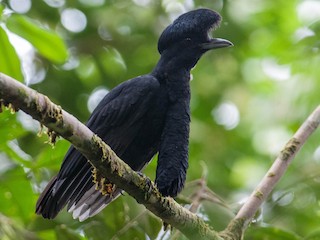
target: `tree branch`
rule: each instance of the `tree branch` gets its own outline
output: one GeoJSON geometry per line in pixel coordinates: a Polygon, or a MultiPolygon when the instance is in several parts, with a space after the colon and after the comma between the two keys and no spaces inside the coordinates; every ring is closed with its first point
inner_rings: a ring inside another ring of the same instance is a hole
{"type": "Polygon", "coordinates": [[[241,208],[236,216],[230,223],[227,229],[222,232],[222,236],[226,239],[240,239],[242,234],[248,226],[257,211],[261,205],[266,199],[277,183],[284,174],[285,172],[297,153],[312,133],[316,130],[320,123],[320,104],[309,116],[285,146],[280,153],[269,170],[248,199],[245,203],[241,208]]]}
{"type": "Polygon", "coordinates": [[[197,216],[181,206],[169,197],[162,197],[155,185],[150,179],[141,176],[134,171],[115,154],[109,146],[90,130],[73,116],[66,112],[61,107],[54,104],[45,96],[27,87],[19,82],[4,74],[0,73],[0,99],[3,99],[3,103],[7,104],[11,103],[14,107],[22,110],[47,127],[54,137],[53,131],[69,141],[87,158],[94,168],[98,169],[102,176],[107,178],[119,187],[135,198],[137,202],[143,204],[146,208],[159,217],[165,222],[178,229],[190,239],[221,239],[215,231],[211,230],[209,226],[201,219],[197,216]]]}

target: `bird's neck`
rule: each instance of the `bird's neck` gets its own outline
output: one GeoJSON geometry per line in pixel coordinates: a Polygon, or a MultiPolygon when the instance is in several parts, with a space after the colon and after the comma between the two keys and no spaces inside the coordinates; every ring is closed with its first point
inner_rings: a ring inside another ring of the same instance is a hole
{"type": "Polygon", "coordinates": [[[178,99],[185,99],[188,101],[190,98],[190,74],[191,66],[182,64],[178,57],[169,59],[162,56],[154,69],[151,74],[157,78],[160,83],[166,86],[169,97],[171,101],[175,101],[178,99]]]}
{"type": "Polygon", "coordinates": [[[189,82],[190,78],[190,72],[192,68],[196,65],[201,56],[200,54],[193,54],[189,52],[187,53],[183,53],[176,51],[164,51],[161,55],[161,57],[156,66],[151,73],[160,80],[158,81],[165,81],[165,83],[169,81],[174,80],[180,79],[180,82],[185,81],[189,82]]]}

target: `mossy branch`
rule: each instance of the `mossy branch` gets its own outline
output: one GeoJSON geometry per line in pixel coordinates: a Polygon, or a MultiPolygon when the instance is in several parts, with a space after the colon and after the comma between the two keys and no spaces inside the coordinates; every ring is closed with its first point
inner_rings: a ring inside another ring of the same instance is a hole
{"type": "Polygon", "coordinates": [[[83,124],[60,107],[54,104],[45,96],[27,87],[21,83],[4,74],[0,73],[0,95],[1,103],[6,105],[10,103],[16,109],[20,109],[31,116],[49,129],[59,135],[71,142],[89,161],[99,172],[100,177],[106,177],[120,188],[124,190],[142,204],[149,210],[160,218],[165,222],[178,229],[190,239],[221,239],[216,232],[211,229],[203,220],[177,203],[171,197],[162,197],[160,193],[153,182],[146,177],[141,176],[134,171],[116,155],[109,146],[83,124]]]}

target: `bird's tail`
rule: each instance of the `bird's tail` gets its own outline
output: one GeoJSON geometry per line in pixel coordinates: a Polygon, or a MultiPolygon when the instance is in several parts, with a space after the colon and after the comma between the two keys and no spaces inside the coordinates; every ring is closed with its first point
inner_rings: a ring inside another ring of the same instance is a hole
{"type": "Polygon", "coordinates": [[[111,202],[122,194],[122,190],[118,188],[113,189],[112,193],[104,195],[98,190],[95,189],[95,186],[92,180],[91,171],[89,170],[85,175],[78,174],[79,178],[82,175],[81,179],[76,178],[71,181],[67,181],[67,179],[60,179],[56,176],[52,178],[38,199],[36,206],[36,213],[43,216],[45,218],[52,219],[68,204],[67,208],[69,212],[72,212],[74,219],[78,218],[80,222],[97,214],[111,202]]]}

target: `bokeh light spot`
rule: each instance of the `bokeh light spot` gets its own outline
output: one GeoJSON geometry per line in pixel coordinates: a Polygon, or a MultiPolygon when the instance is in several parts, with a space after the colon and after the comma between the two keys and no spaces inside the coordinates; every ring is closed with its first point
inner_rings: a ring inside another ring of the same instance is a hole
{"type": "Polygon", "coordinates": [[[44,0],[50,7],[57,8],[61,7],[65,5],[65,0],[44,0]]]}
{"type": "Polygon", "coordinates": [[[230,102],[223,102],[225,103],[221,103],[217,108],[213,109],[212,114],[212,115],[217,123],[217,124],[221,125],[225,127],[225,129],[230,130],[234,128],[238,125],[240,120],[240,116],[239,111],[236,105],[230,102]]]}
{"type": "Polygon", "coordinates": [[[320,163],[320,146],[318,147],[317,147],[313,154],[313,158],[316,162],[320,163]]]}
{"type": "Polygon", "coordinates": [[[274,128],[263,129],[259,131],[256,132],[253,138],[253,144],[256,150],[264,154],[270,154],[274,155],[278,154],[290,137],[291,136],[287,130],[281,127],[272,127],[274,128]]]}
{"type": "Polygon", "coordinates": [[[23,128],[29,131],[31,131],[35,133],[39,132],[40,128],[40,125],[38,121],[34,120],[31,116],[27,114],[22,111],[19,111],[15,114],[17,114],[17,120],[22,124],[23,128]]]}
{"type": "Polygon", "coordinates": [[[291,69],[289,65],[279,65],[274,58],[266,58],[266,59],[262,60],[262,68],[265,74],[271,78],[272,79],[278,81],[282,81],[287,80],[290,78],[291,74],[291,69]]]}
{"type": "Polygon", "coordinates": [[[298,16],[300,20],[306,23],[311,23],[316,21],[320,19],[320,1],[318,0],[306,0],[300,2],[302,3],[298,4],[297,9],[298,16]]]}
{"type": "Polygon", "coordinates": [[[68,57],[67,62],[61,67],[65,70],[70,70],[74,69],[78,67],[80,63],[80,61],[77,55],[76,54],[76,50],[72,48],[67,51],[70,53],[69,58],[68,57]]]}
{"type": "Polygon", "coordinates": [[[77,9],[73,9],[70,8],[63,10],[61,14],[61,22],[64,27],[68,30],[72,32],[80,32],[84,30],[87,24],[87,19],[84,13],[77,9]]]}
{"type": "Polygon", "coordinates": [[[93,91],[93,92],[90,96],[88,100],[87,107],[91,114],[93,111],[99,103],[109,91],[105,88],[98,88],[93,91]]]}
{"type": "Polygon", "coordinates": [[[25,13],[29,11],[31,7],[31,0],[10,0],[9,5],[10,3],[10,6],[15,12],[20,13],[25,13]]]}
{"type": "Polygon", "coordinates": [[[315,32],[310,29],[311,28],[305,27],[300,27],[302,28],[298,28],[295,32],[293,37],[296,42],[297,42],[305,38],[310,37],[315,35],[315,32]]]}
{"type": "Polygon", "coordinates": [[[272,199],[275,203],[276,201],[278,205],[283,206],[289,205],[293,201],[294,197],[294,193],[290,191],[286,191],[278,190],[280,191],[275,191],[272,195],[272,199]]]}

